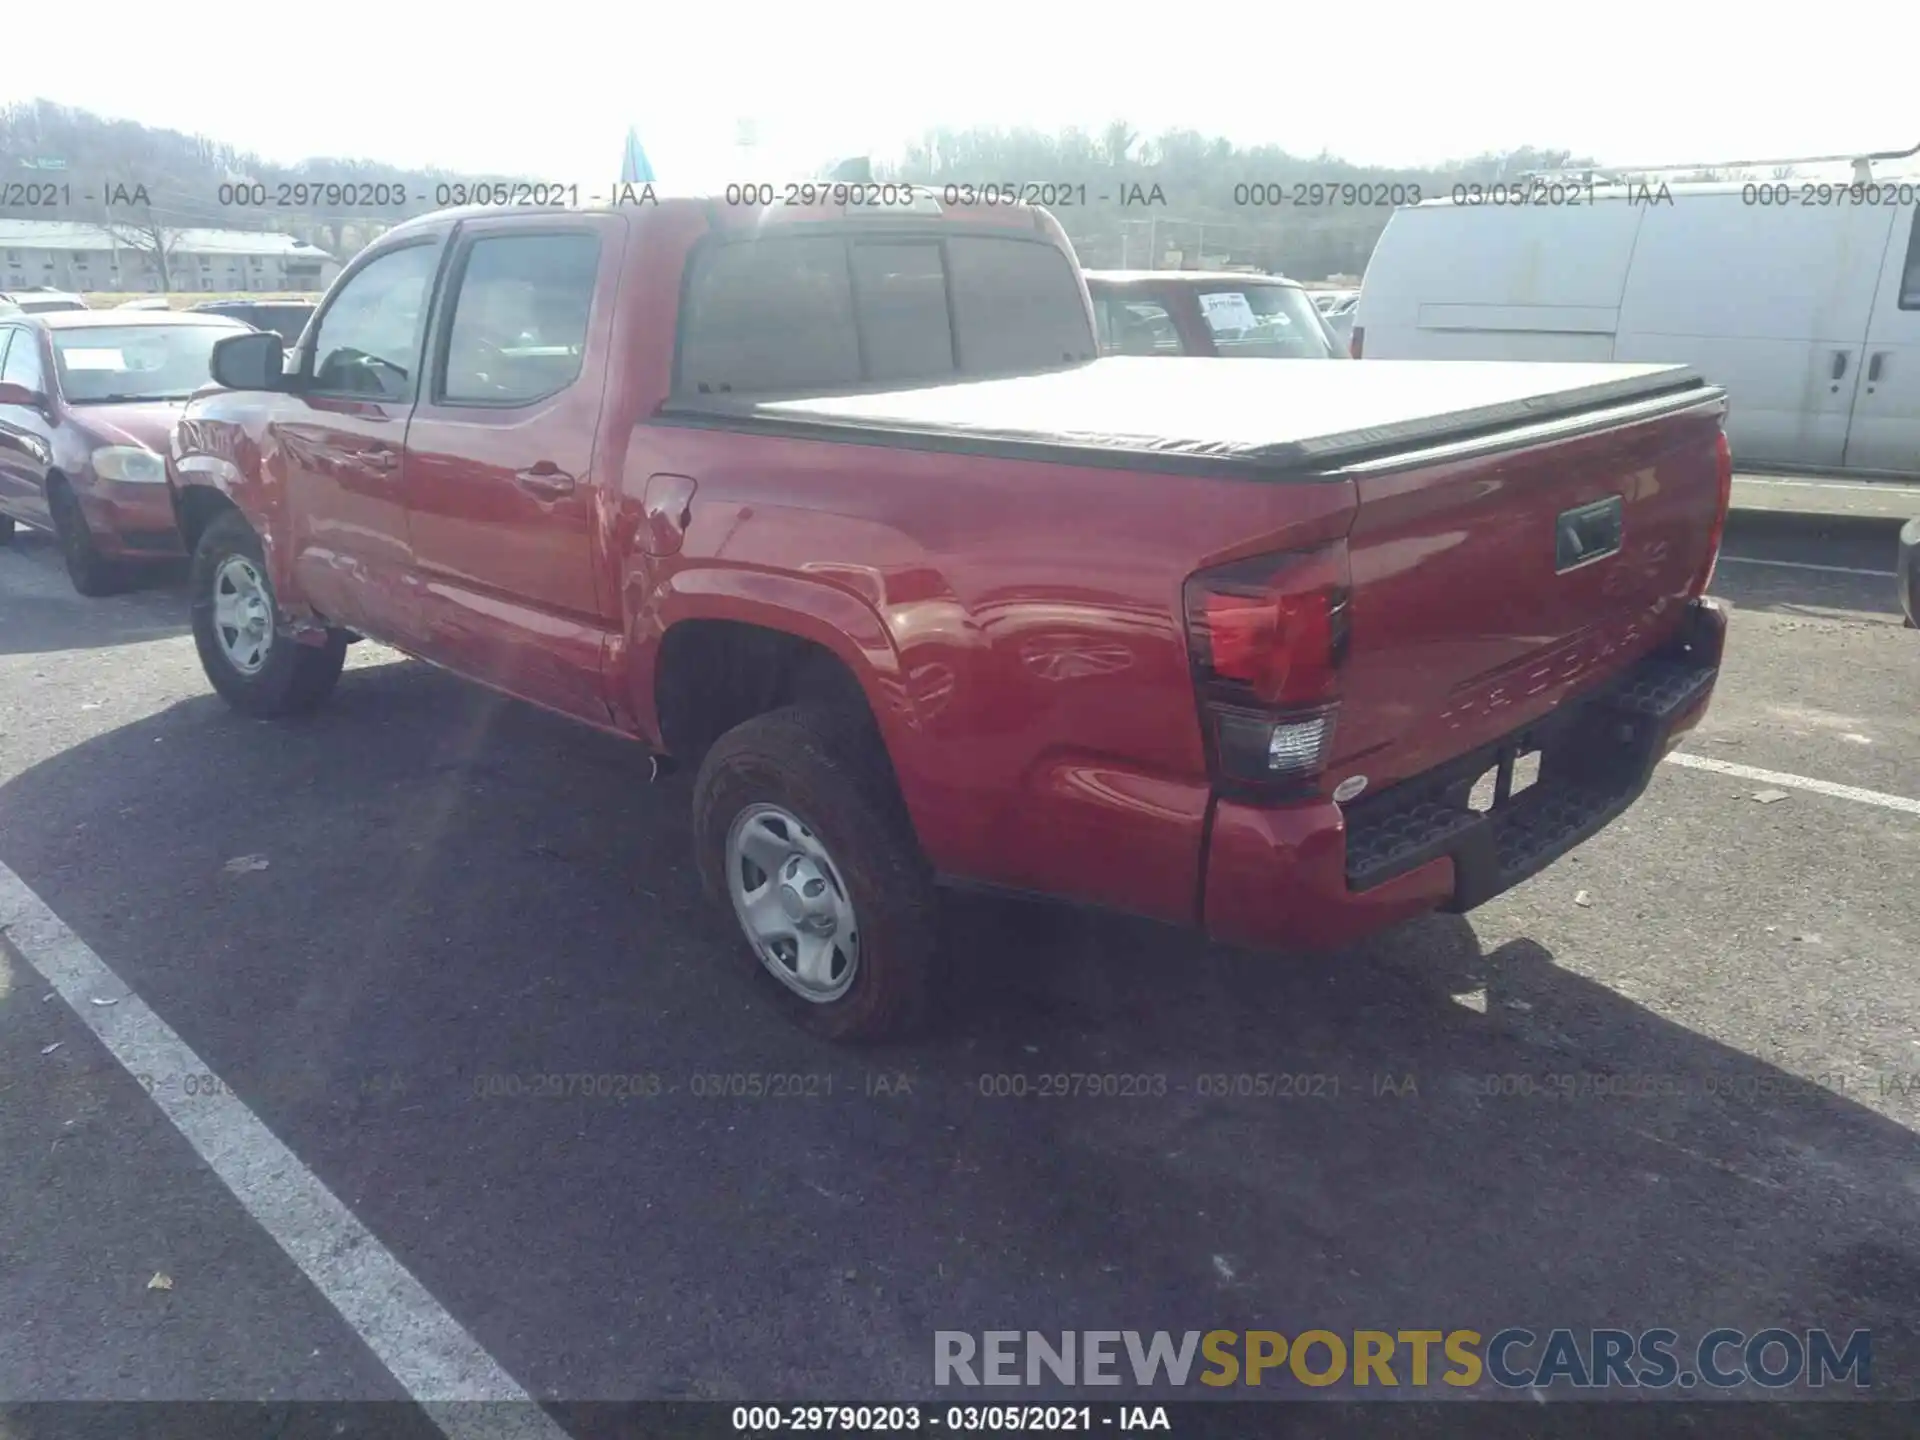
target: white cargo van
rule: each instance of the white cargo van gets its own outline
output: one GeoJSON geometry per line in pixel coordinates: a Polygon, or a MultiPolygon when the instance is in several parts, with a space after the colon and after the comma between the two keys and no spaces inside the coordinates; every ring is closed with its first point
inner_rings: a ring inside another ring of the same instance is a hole
{"type": "Polygon", "coordinates": [[[1548,198],[1577,194],[1581,204],[1466,203],[1452,196],[1393,213],[1367,268],[1354,321],[1355,353],[1365,357],[1685,362],[1730,392],[1729,437],[1741,467],[1917,474],[1920,461],[1920,178],[1881,179],[1850,193],[1848,182],[1768,181],[1743,183],[1542,187],[1548,198]]]}

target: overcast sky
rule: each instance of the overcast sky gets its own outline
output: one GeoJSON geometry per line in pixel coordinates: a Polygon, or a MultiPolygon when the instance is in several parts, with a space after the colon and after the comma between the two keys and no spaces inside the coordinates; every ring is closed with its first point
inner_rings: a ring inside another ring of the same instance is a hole
{"type": "Polygon", "coordinates": [[[228,141],[282,162],[323,154],[574,181],[615,177],[625,128],[635,124],[661,181],[692,188],[810,171],[824,156],[891,153],[932,125],[1098,126],[1120,117],[1148,135],[1177,125],[1310,155],[1324,149],[1359,163],[1419,164],[1526,145],[1569,148],[1614,163],[1696,162],[1893,148],[1920,143],[1920,113],[1885,64],[1895,6],[1828,0],[1788,26],[1708,15],[1705,7],[1623,0],[1598,8],[1540,4],[1248,4],[1101,6],[1096,12],[998,0],[798,0],[791,4],[660,7],[553,0],[467,9],[472,26],[448,26],[446,8],[395,1],[363,8],[264,3],[217,14],[95,0],[73,38],[82,58],[0,67],[0,100],[45,99],[228,141]],[[741,119],[756,121],[761,143],[746,177],[735,144],[741,119]]]}

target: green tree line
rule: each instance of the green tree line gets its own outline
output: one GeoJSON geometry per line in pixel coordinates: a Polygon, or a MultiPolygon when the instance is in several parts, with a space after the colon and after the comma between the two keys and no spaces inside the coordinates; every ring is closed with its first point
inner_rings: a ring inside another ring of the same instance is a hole
{"type": "Polygon", "coordinates": [[[104,117],[41,99],[0,107],[0,218],[106,224],[131,246],[165,256],[173,235],[185,228],[269,230],[290,234],[343,259],[400,220],[436,209],[435,187],[444,182],[512,178],[399,167],[373,161],[316,157],[293,164],[275,164],[235,146],[204,137],[104,117]],[[279,205],[281,184],[341,185],[332,195],[306,196],[307,203],[279,205]],[[254,205],[259,189],[236,190],[237,185],[264,186],[268,205],[254,205]],[[395,199],[396,187],[406,193],[404,203],[395,199]]]}

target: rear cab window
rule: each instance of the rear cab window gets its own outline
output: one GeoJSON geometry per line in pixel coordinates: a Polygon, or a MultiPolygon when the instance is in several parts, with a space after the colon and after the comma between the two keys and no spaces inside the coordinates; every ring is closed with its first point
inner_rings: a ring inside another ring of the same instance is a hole
{"type": "Polygon", "coordinates": [[[1077,274],[1067,256],[1044,240],[961,233],[955,228],[878,236],[850,232],[780,233],[708,242],[690,264],[682,313],[676,388],[682,394],[742,394],[816,391],[1036,371],[1089,360],[1098,353],[1077,274]]]}

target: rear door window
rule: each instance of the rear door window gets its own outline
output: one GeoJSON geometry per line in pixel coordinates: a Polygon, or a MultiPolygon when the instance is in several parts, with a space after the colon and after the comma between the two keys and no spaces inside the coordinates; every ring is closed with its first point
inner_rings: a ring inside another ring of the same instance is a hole
{"type": "Polygon", "coordinates": [[[580,373],[599,266],[599,240],[590,233],[486,235],[473,241],[461,266],[447,341],[440,399],[453,404],[524,405],[554,394],[571,385],[580,373]]]}

